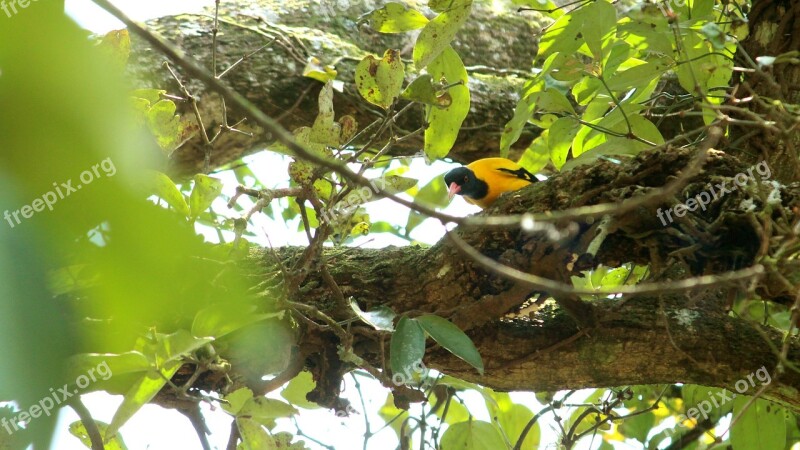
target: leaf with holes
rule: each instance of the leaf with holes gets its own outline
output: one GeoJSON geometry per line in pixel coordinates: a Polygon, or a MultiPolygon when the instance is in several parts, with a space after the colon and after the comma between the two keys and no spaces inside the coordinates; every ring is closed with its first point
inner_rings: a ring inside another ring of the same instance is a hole
{"type": "Polygon", "coordinates": [[[366,56],[357,66],[355,72],[355,83],[360,94],[369,102],[385,109],[391,105],[400,94],[405,72],[404,66],[397,50],[388,49],[381,60],[372,55],[366,56]]]}

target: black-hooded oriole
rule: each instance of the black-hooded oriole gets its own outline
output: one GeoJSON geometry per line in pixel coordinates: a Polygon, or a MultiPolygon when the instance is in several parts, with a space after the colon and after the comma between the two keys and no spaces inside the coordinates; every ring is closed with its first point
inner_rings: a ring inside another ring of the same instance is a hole
{"type": "Polygon", "coordinates": [[[496,157],[480,159],[473,162],[466,166],[459,167],[450,171],[443,177],[448,189],[450,199],[456,194],[464,196],[465,200],[484,209],[489,207],[501,194],[520,189],[538,180],[534,175],[518,164],[505,158],[496,157]]]}

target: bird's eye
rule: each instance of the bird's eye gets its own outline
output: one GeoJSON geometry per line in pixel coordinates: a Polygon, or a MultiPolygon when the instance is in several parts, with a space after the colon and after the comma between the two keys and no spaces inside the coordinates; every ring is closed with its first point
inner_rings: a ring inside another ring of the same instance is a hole
{"type": "Polygon", "coordinates": [[[468,182],[468,178],[469,180],[468,176],[464,176],[464,181],[465,183],[468,182]]]}

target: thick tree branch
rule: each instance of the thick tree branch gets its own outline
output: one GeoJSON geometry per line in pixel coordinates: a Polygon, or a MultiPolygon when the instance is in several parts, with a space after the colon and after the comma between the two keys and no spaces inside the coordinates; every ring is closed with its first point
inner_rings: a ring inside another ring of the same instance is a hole
{"type": "MultiPolygon", "coordinates": [[[[323,64],[334,65],[346,87],[334,100],[338,116],[351,114],[363,127],[380,117],[352,87],[355,66],[367,53],[382,55],[387,48],[398,49],[409,66],[415,33],[378,34],[365,24],[357,25],[354,20],[371,9],[365,2],[348,2],[345,10],[328,11],[330,2],[278,2],[259,0],[258,7],[243,12],[225,4],[221,6],[220,34],[214,34],[213,14],[165,17],[148,22],[148,27],[174,42],[178,42],[183,51],[208,65],[213,60],[212,43],[216,37],[220,73],[243,55],[274,39],[274,44],[244,61],[224,78],[234,89],[243,94],[269,116],[279,118],[281,125],[290,130],[313,124],[317,110],[316,99],[322,83],[301,75],[309,58],[316,58],[323,64]],[[308,29],[309,14],[313,14],[314,30],[308,29]]],[[[472,20],[467,21],[453,44],[470,72],[471,111],[451,155],[455,160],[466,161],[497,154],[500,137],[518,99],[518,92],[530,72],[530,64],[536,53],[535,35],[540,28],[528,14],[518,14],[514,11],[497,11],[477,1],[473,8],[472,20]],[[491,30],[504,29],[501,36],[491,30]]],[[[164,57],[152,44],[134,37],[128,72],[137,87],[150,87],[175,91],[180,89],[165,70],[153,70],[160,67],[164,57]]],[[[253,137],[237,133],[226,133],[217,140],[210,164],[217,167],[262,149],[276,138],[261,131],[255,123],[245,128],[253,137]]],[[[169,171],[175,175],[190,175],[202,171],[205,155],[203,141],[199,137],[189,141],[173,154],[169,171]]],[[[197,106],[209,130],[222,124],[222,108],[217,96],[200,80],[189,79],[186,85],[200,101],[197,106]]],[[[425,126],[422,108],[415,107],[413,113],[405,115],[395,125],[409,132],[425,126]]],[[[397,142],[392,154],[407,156],[418,153],[422,142],[419,137],[397,142]]],[[[530,127],[515,146],[514,155],[519,155],[538,132],[537,127],[530,127]]],[[[189,116],[195,115],[191,104],[179,104],[179,113],[189,116]]],[[[234,120],[250,116],[245,110],[233,107],[234,120]]],[[[425,2],[408,1],[403,3],[425,10],[425,2]]],[[[363,145],[370,137],[366,136],[354,145],[363,145]]],[[[416,75],[408,70],[409,81],[416,75]]]]}
{"type": "MultiPolygon", "coordinates": [[[[698,210],[665,227],[657,218],[656,211],[696,194],[709,180],[730,182],[744,168],[737,160],[722,153],[711,152],[703,172],[691,177],[671,202],[645,207],[620,217],[590,264],[579,268],[576,264],[593,236],[591,223],[577,223],[578,233],[559,243],[515,229],[470,228],[456,233],[480,254],[524,273],[562,282],[601,263],[610,268],[628,262],[650,264],[654,282],[670,289],[645,289],[637,293],[636,286],[622,286],[631,295],[609,301],[600,295],[590,301],[596,320],[593,327],[581,330],[564,310],[550,306],[524,317],[498,321],[502,314],[531,296],[552,294],[512,283],[467,257],[446,239],[431,248],[346,249],[327,252],[331,275],[345,296],[352,297],[366,310],[382,305],[407,314],[434,313],[453,319],[469,332],[486,361],[486,375],[481,377],[467,364],[442,350],[431,349],[425,365],[498,389],[551,390],[620,385],[680,382],[732,388],[735,382],[763,366],[774,376],[766,396],[798,409],[800,398],[793,391],[800,386],[800,374],[790,370],[779,376],[774,372],[781,356],[772,349],[783,346],[782,333],[728,315],[729,294],[752,289],[753,285],[729,278],[733,268],[753,265],[764,236],[741,219],[747,198],[758,199],[771,188],[761,183],[726,194],[705,211],[698,210]],[[713,250],[731,241],[740,244],[736,254],[713,250]],[[688,281],[694,275],[702,275],[702,283],[688,281]],[[698,232],[701,224],[715,232],[698,232]],[[688,258],[682,250],[693,249],[688,258]]],[[[669,182],[670,168],[683,167],[694,157],[690,148],[646,153],[621,166],[605,162],[579,168],[500,199],[493,212],[507,213],[536,212],[616,201],[649,192],[669,182]],[[639,174],[662,174],[638,178],[639,174]]],[[[331,308],[333,294],[322,280],[312,277],[303,288],[303,297],[339,321],[348,314],[331,308]]],[[[358,332],[353,347],[363,349],[362,356],[380,368],[381,356],[369,333],[358,332]]],[[[791,223],[799,189],[782,188],[783,212],[791,223]]],[[[754,286],[764,292],[780,292],[771,285],[773,266],[764,266],[768,276],[754,286]]],[[[800,341],[789,337],[785,360],[800,358],[800,341]]],[[[279,259],[287,263],[297,258],[301,249],[277,249],[279,259]]],[[[273,255],[253,255],[250,266],[274,265],[273,255]]],[[[756,274],[745,271],[743,281],[756,274]]],[[[782,302],[782,294],[770,298],[782,302]]]]}

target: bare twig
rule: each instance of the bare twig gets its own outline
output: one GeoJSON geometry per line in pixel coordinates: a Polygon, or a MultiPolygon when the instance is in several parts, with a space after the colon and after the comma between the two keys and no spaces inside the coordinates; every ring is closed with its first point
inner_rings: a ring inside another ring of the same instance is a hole
{"type": "Polygon", "coordinates": [[[83,403],[80,396],[75,396],[70,405],[79,417],[90,438],[92,450],[104,450],[103,438],[100,433],[96,423],[91,415],[89,411],[83,403]]]}

